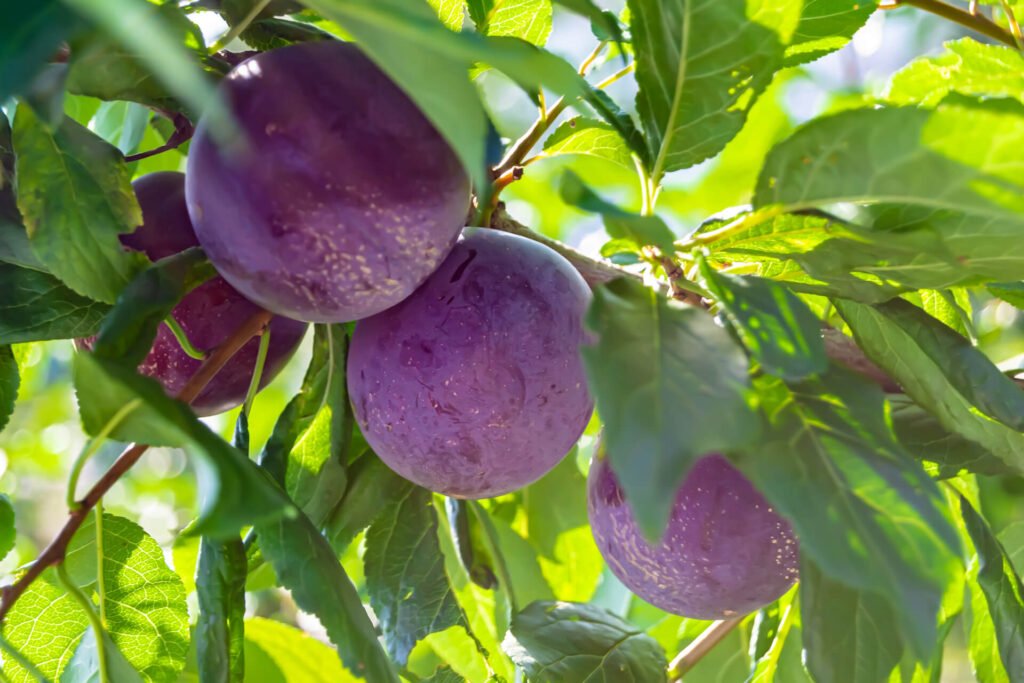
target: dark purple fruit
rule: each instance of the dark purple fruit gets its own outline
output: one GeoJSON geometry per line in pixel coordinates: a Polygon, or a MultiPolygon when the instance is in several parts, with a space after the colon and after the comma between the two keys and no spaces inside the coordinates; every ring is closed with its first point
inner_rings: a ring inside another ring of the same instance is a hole
{"type": "Polygon", "coordinates": [[[391,307],[413,292],[447,255],[466,219],[470,185],[456,155],[413,102],[352,44],[328,41],[290,46],[260,54],[238,65],[224,80],[221,91],[241,131],[234,147],[218,147],[204,121],[199,126],[188,156],[187,190],[188,206],[199,240],[219,272],[244,295],[275,313],[302,320],[332,323],[360,319],[391,307]]]}
{"type": "MultiPolygon", "coordinates": [[[[133,187],[142,210],[144,223],[132,233],[122,236],[122,243],[131,248],[143,252],[154,261],[198,245],[185,204],[185,178],[181,173],[162,172],[146,175],[134,181],[133,187]]],[[[260,309],[218,276],[188,293],[171,312],[194,346],[203,351],[209,351],[225,340],[242,323],[260,309]]],[[[239,406],[244,400],[258,353],[258,338],[248,342],[217,374],[191,405],[198,415],[211,415],[239,406]]],[[[161,325],[151,350],[139,367],[139,371],[160,381],[169,395],[176,395],[202,363],[187,355],[166,325],[161,325]]],[[[297,347],[307,327],[305,323],[276,316],[269,325],[271,337],[261,383],[263,387],[280,371],[297,347]]],[[[80,346],[91,347],[92,339],[80,340],[80,346]]]]}
{"type": "Polygon", "coordinates": [[[651,546],[638,528],[632,512],[606,459],[593,462],[588,480],[588,505],[590,522],[597,544],[609,567],[622,582],[641,598],[668,612],[699,619],[718,619],[747,614],[775,600],[793,584],[798,574],[798,544],[789,523],[778,515],[747,479],[721,455],[709,455],[696,462],[678,491],[668,526],[659,544],[651,546]]]}
{"type": "Polygon", "coordinates": [[[581,323],[591,295],[585,282],[565,259],[545,246],[517,236],[481,229],[461,239],[435,273],[410,297],[389,310],[357,323],[348,360],[348,384],[357,419],[368,442],[385,463],[400,475],[431,490],[458,497],[479,498],[505,494],[533,482],[554,467],[576,442],[587,424],[593,407],[578,350],[586,337],[581,323]]]}

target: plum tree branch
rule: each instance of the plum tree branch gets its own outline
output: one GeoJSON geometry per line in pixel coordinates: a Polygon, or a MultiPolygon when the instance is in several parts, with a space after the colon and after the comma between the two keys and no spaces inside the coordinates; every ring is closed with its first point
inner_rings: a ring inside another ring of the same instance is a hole
{"type": "Polygon", "coordinates": [[[694,667],[696,663],[720,642],[737,626],[741,623],[744,617],[739,617],[730,619],[717,621],[711,625],[675,657],[669,666],[668,674],[670,682],[674,683],[681,680],[684,674],[694,667]]]}
{"type": "MultiPolygon", "coordinates": [[[[592,287],[620,278],[627,278],[643,281],[643,276],[615,265],[607,261],[595,259],[559,241],[540,234],[513,218],[500,206],[492,218],[490,228],[518,235],[538,242],[551,248],[566,258],[592,287]]],[[[902,393],[902,389],[897,382],[865,356],[863,352],[852,339],[830,326],[823,326],[822,332],[828,357],[861,374],[877,384],[887,393],[902,393]]],[[[692,305],[704,305],[702,299],[689,288],[681,269],[670,260],[662,265],[671,283],[663,288],[663,292],[692,305]]]]}
{"type": "MultiPolygon", "coordinates": [[[[91,511],[101,499],[141,457],[150,446],[143,444],[133,444],[126,449],[69,513],[66,523],[43,552],[15,582],[0,591],[0,624],[4,620],[11,608],[32,583],[47,569],[61,563],[64,559],[68,545],[91,511]]],[[[224,341],[214,349],[177,395],[178,400],[191,404],[217,373],[252,337],[260,333],[270,322],[273,314],[263,309],[251,316],[224,341]]]]}
{"type": "Polygon", "coordinates": [[[172,121],[175,129],[164,144],[147,151],[125,156],[125,163],[131,163],[175,149],[190,139],[194,133],[194,127],[191,122],[183,113],[160,112],[172,121]]]}
{"type": "Polygon", "coordinates": [[[1019,48],[1019,44],[1012,33],[981,14],[973,13],[968,10],[949,4],[940,0],[892,0],[879,6],[883,9],[893,9],[903,6],[912,6],[952,21],[981,34],[1010,46],[1019,48]]]}

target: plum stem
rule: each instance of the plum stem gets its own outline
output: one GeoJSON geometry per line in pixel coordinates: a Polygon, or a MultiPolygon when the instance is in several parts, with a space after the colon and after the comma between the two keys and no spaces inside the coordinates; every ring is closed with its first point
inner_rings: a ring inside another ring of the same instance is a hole
{"type": "Polygon", "coordinates": [[[911,6],[937,15],[1009,46],[1021,49],[1020,45],[1013,34],[981,14],[972,12],[938,0],[892,0],[880,5],[880,9],[893,9],[903,6],[911,6]]]}
{"type": "Polygon", "coordinates": [[[729,634],[746,617],[737,617],[729,619],[717,621],[713,623],[675,657],[669,665],[668,674],[671,683],[681,680],[684,674],[690,670],[709,652],[729,634]]]}
{"type": "MultiPolygon", "coordinates": [[[[42,553],[13,584],[4,587],[0,593],[0,624],[27,588],[50,567],[62,565],[69,543],[96,504],[127,472],[150,447],[145,444],[131,444],[117,459],[69,513],[67,520],[62,528],[42,553]]],[[[273,314],[264,310],[259,310],[242,323],[232,334],[213,350],[177,395],[178,400],[191,404],[217,373],[250,339],[260,333],[270,322],[273,314]]]]}
{"type": "Polygon", "coordinates": [[[173,122],[175,129],[164,144],[147,151],[125,156],[124,159],[126,163],[131,163],[175,149],[190,139],[194,133],[194,127],[184,114],[168,112],[161,110],[157,110],[173,122]]]}

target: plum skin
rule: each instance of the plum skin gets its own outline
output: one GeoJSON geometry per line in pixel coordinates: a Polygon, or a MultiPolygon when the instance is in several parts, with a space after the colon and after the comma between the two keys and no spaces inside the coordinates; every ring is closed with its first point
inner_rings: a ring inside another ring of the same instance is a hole
{"type": "Polygon", "coordinates": [[[614,574],[639,597],[668,612],[692,618],[713,620],[745,615],[779,598],[798,577],[798,544],[789,522],[777,514],[751,483],[724,457],[713,453],[696,461],[677,493],[667,529],[657,546],[646,542],[606,457],[593,462],[588,479],[588,511],[593,535],[602,554],[614,574]]]}
{"type": "Polygon", "coordinates": [[[493,497],[519,489],[541,477],[561,460],[583,432],[593,409],[578,348],[587,339],[581,323],[592,294],[572,265],[551,249],[525,238],[489,230],[477,230],[461,239],[435,273],[411,296],[394,307],[356,324],[348,360],[348,384],[355,415],[369,444],[389,467],[405,478],[434,491],[461,498],[493,497]]]}
{"type": "Polygon", "coordinates": [[[188,158],[186,189],[189,209],[200,242],[219,272],[245,296],[275,313],[310,322],[340,322],[361,319],[390,307],[409,295],[444,259],[464,225],[469,206],[470,182],[454,152],[411,100],[355,46],[336,40],[288,46],[257,55],[236,66],[219,87],[242,133],[232,146],[218,147],[203,119],[192,141],[188,158]]]}
{"type": "MultiPolygon", "coordinates": [[[[198,245],[185,204],[184,175],[173,172],[159,172],[140,177],[132,183],[143,214],[143,225],[120,239],[125,246],[144,253],[154,261],[198,245]]],[[[258,311],[259,307],[247,300],[220,277],[214,277],[187,294],[171,312],[191,341],[200,351],[209,351],[224,341],[245,321],[258,311]]],[[[258,353],[259,339],[253,338],[229,360],[191,404],[194,411],[202,416],[224,412],[244,402],[258,353]]],[[[167,326],[160,325],[152,348],[138,368],[140,373],[158,379],[169,395],[176,395],[201,365],[201,361],[188,356],[167,326]]],[[[260,386],[266,386],[284,366],[301,341],[307,327],[306,323],[275,316],[269,326],[271,336],[260,386]]],[[[90,348],[93,339],[78,340],[79,347],[90,348]]]]}

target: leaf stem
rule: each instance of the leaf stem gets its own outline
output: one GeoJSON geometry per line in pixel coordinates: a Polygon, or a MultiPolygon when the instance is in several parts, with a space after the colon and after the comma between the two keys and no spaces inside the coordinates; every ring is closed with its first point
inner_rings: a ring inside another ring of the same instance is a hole
{"type": "Polygon", "coordinates": [[[205,360],[205,353],[194,346],[179,322],[171,314],[166,317],[163,322],[173,334],[182,350],[190,357],[199,360],[205,360]]]}
{"type": "Polygon", "coordinates": [[[256,394],[259,390],[259,386],[261,381],[269,346],[271,332],[268,326],[260,335],[260,339],[257,357],[243,407],[243,412],[247,417],[251,412],[252,405],[256,394]]]}
{"type": "Polygon", "coordinates": [[[981,14],[974,14],[969,11],[946,3],[939,0],[890,0],[892,1],[878,6],[882,9],[893,9],[903,6],[912,6],[952,21],[981,34],[1010,46],[1020,48],[1013,34],[981,14]]]}
{"type": "Polygon", "coordinates": [[[79,506],[76,497],[77,486],[82,471],[86,463],[99,449],[105,443],[111,432],[117,428],[128,416],[132,412],[141,405],[142,399],[134,399],[123,406],[111,417],[96,436],[86,446],[76,459],[70,472],[66,496],[66,502],[69,509],[74,510],[79,506]]]}
{"type": "Polygon", "coordinates": [[[710,244],[765,222],[777,216],[782,213],[782,207],[771,206],[742,215],[720,228],[703,233],[699,233],[677,243],[680,250],[688,250],[698,246],[710,244]]]}
{"type": "Polygon", "coordinates": [[[669,666],[668,675],[671,683],[681,680],[684,674],[690,670],[737,626],[741,623],[744,617],[737,617],[730,619],[717,621],[712,624],[673,659],[669,666]]]}
{"type": "MultiPolygon", "coordinates": [[[[551,125],[570,104],[564,97],[560,97],[551,108],[546,110],[516,142],[494,170],[495,175],[499,177],[522,164],[527,155],[551,125]]],[[[607,45],[607,41],[601,41],[588,57],[579,65],[578,72],[580,76],[585,76],[607,45]]],[[[605,80],[610,83],[622,77],[614,75],[605,80]]],[[[599,84],[597,88],[605,87],[599,84]]]]}
{"type": "MultiPolygon", "coordinates": [[[[149,447],[145,444],[133,444],[122,453],[110,468],[93,486],[75,508],[70,510],[68,519],[60,531],[39,556],[14,583],[0,590],[0,624],[23,593],[48,568],[59,564],[63,561],[69,543],[88,515],[98,502],[142,456],[149,447]]],[[[177,399],[189,404],[198,396],[217,373],[250,339],[258,334],[269,324],[273,314],[264,310],[259,310],[243,323],[223,342],[210,352],[209,356],[193,375],[178,394],[177,399]]]]}
{"type": "Polygon", "coordinates": [[[109,675],[106,664],[105,631],[102,621],[97,614],[89,597],[73,581],[67,571],[66,566],[63,561],[56,565],[56,572],[60,581],[64,587],[85,612],[89,620],[95,636],[96,642],[99,679],[100,683],[108,683],[109,675]]]}
{"type": "Polygon", "coordinates": [[[97,591],[100,622],[105,628],[107,624],[106,611],[106,598],[104,568],[105,560],[105,554],[103,538],[103,516],[104,512],[102,499],[98,499],[94,511],[95,518],[97,582],[97,591]]]}
{"type": "Polygon", "coordinates": [[[222,50],[243,32],[270,3],[271,0],[258,0],[247,15],[238,23],[233,26],[219,39],[211,47],[207,53],[214,54],[222,50]]]}
{"type": "Polygon", "coordinates": [[[477,500],[468,500],[469,506],[479,521],[490,546],[491,554],[495,561],[495,567],[498,571],[500,583],[505,591],[512,613],[516,615],[519,611],[518,602],[515,595],[511,575],[503,553],[500,547],[496,529],[486,509],[477,500]]]}

